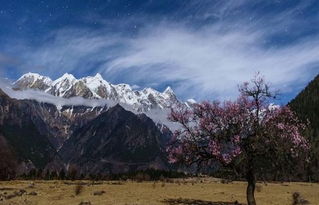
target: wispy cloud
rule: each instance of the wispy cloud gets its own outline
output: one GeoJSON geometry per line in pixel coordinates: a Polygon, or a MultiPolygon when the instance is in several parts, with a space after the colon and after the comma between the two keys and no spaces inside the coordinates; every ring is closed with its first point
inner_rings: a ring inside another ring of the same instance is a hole
{"type": "Polygon", "coordinates": [[[184,94],[189,92],[200,93],[202,98],[207,94],[225,97],[232,97],[236,92],[236,86],[237,84],[250,78],[256,71],[261,71],[274,86],[278,88],[284,88],[283,93],[288,88],[306,80],[313,75],[313,67],[318,63],[319,55],[319,43],[317,39],[311,39],[283,47],[266,48],[263,44],[265,34],[259,30],[248,30],[220,32],[214,26],[196,31],[190,31],[184,28],[161,28],[156,31],[151,31],[148,36],[143,36],[130,42],[130,51],[127,55],[119,57],[108,63],[106,74],[113,75],[124,72],[138,73],[137,80],[147,78],[161,82],[170,81],[182,81],[178,88],[179,91],[184,94]]]}
{"type": "Polygon", "coordinates": [[[116,103],[112,101],[104,99],[85,99],[81,97],[64,98],[51,95],[40,91],[32,90],[25,90],[21,91],[12,89],[10,82],[4,79],[0,79],[0,89],[2,89],[9,97],[20,100],[25,100],[23,99],[31,100],[35,100],[39,102],[47,103],[55,105],[59,108],[62,108],[62,106],[67,105],[75,106],[78,105],[82,105],[86,106],[91,107],[105,106],[106,105],[110,107],[114,106],[116,103]]]}
{"type": "MultiPolygon", "coordinates": [[[[109,28],[94,30],[86,28],[73,28],[63,29],[51,32],[43,42],[36,46],[31,46],[21,43],[17,46],[10,46],[5,49],[10,53],[17,53],[25,64],[20,66],[21,72],[28,71],[34,71],[56,77],[64,72],[70,72],[79,75],[85,75],[99,72],[107,79],[113,81],[129,81],[129,83],[145,86],[153,84],[161,85],[174,84],[173,88],[184,98],[233,98],[237,93],[237,84],[250,79],[256,71],[261,71],[272,84],[283,92],[293,92],[297,85],[303,85],[313,77],[318,72],[319,46],[319,35],[312,35],[295,38],[300,34],[302,29],[296,29],[306,23],[298,18],[299,12],[310,5],[311,1],[297,5],[277,13],[264,14],[260,16],[256,13],[242,10],[247,7],[252,7],[260,1],[246,1],[242,0],[210,4],[208,0],[201,3],[193,3],[185,7],[183,12],[196,8],[198,12],[194,12],[191,17],[174,21],[168,18],[149,22],[146,16],[138,16],[138,23],[143,22],[147,25],[140,29],[132,36],[123,33],[111,32],[109,28]],[[202,26],[189,22],[198,19],[205,22],[202,26]],[[240,18],[236,17],[236,13],[240,13],[240,18]],[[293,29],[294,33],[290,33],[293,29]]],[[[134,23],[134,19],[124,19],[123,24],[134,23]]],[[[106,20],[102,20],[107,28],[113,23],[106,20]]],[[[319,18],[312,20],[318,22],[319,18]]],[[[116,24],[120,23],[117,19],[116,24]]]]}

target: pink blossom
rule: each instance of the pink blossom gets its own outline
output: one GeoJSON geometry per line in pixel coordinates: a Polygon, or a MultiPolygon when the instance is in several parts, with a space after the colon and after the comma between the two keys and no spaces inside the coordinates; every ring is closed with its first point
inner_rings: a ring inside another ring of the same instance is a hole
{"type": "MultiPolygon", "coordinates": [[[[279,106],[275,108],[269,104],[267,100],[272,96],[269,92],[268,86],[261,77],[256,77],[252,82],[252,87],[250,83],[244,83],[240,88],[241,95],[234,101],[228,101],[220,102],[218,101],[197,103],[191,108],[181,106],[172,110],[169,119],[180,124],[182,128],[174,133],[173,140],[178,142],[179,146],[168,150],[169,154],[170,162],[175,162],[180,160],[190,162],[202,161],[214,159],[228,165],[242,153],[248,154],[252,152],[248,149],[255,149],[254,152],[263,153],[268,150],[280,150],[286,154],[290,154],[296,157],[309,150],[309,142],[301,135],[306,126],[299,121],[295,114],[286,106],[279,106]],[[247,138],[249,143],[244,143],[247,138]],[[277,149],[279,145],[281,149],[277,149]]],[[[275,160],[274,153],[265,153],[267,158],[271,161],[275,160]]]]}
{"type": "Polygon", "coordinates": [[[286,106],[270,106],[269,100],[275,96],[269,91],[269,87],[258,73],[257,76],[249,83],[247,82],[239,87],[240,95],[237,100],[220,102],[216,101],[212,102],[206,102],[195,104],[192,108],[180,107],[172,110],[169,119],[180,124],[182,129],[175,133],[173,141],[177,143],[170,146],[168,150],[170,162],[174,163],[179,161],[187,164],[219,162],[221,165],[228,166],[235,160],[240,157],[240,163],[252,169],[246,172],[247,176],[252,177],[256,176],[254,172],[267,169],[271,167],[283,166],[285,162],[292,164],[306,156],[310,146],[308,141],[302,134],[306,127],[306,125],[300,122],[295,114],[286,106]],[[255,163],[260,160],[264,163],[255,163]]]}
{"type": "Polygon", "coordinates": [[[221,154],[220,145],[218,145],[218,143],[216,141],[212,140],[211,142],[210,140],[209,147],[211,151],[211,154],[214,156],[219,156],[221,154]]]}
{"type": "Polygon", "coordinates": [[[175,163],[177,162],[179,157],[183,154],[183,150],[181,146],[176,146],[178,147],[168,147],[167,150],[169,152],[169,156],[168,157],[169,163],[175,163]]]}
{"type": "Polygon", "coordinates": [[[231,152],[233,158],[234,158],[240,155],[242,152],[241,148],[239,146],[232,150],[232,154],[231,152]]]}
{"type": "Polygon", "coordinates": [[[224,155],[223,153],[221,157],[222,161],[226,164],[229,164],[232,160],[232,156],[230,154],[226,153],[224,155]]]}
{"type": "Polygon", "coordinates": [[[240,136],[239,135],[235,135],[234,137],[233,135],[233,142],[235,143],[239,143],[240,141],[240,136]]]}

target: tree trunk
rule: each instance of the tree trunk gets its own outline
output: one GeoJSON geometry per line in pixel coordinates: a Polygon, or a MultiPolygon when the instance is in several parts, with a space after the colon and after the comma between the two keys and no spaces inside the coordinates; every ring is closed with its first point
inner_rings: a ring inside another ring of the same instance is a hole
{"type": "Polygon", "coordinates": [[[256,181],[254,172],[251,169],[249,172],[248,170],[247,176],[247,180],[248,184],[246,192],[247,200],[248,205],[256,205],[255,196],[254,198],[255,187],[256,181]]]}

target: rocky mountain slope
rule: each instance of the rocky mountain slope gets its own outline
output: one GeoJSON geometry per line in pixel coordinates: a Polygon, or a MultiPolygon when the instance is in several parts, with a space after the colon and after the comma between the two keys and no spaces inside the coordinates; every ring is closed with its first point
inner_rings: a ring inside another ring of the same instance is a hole
{"type": "Polygon", "coordinates": [[[136,115],[126,110],[120,106],[116,105],[73,133],[73,134],[64,144],[59,153],[62,155],[67,164],[75,164],[80,167],[81,172],[88,173],[112,173],[130,171],[138,169],[154,168],[165,169],[167,164],[164,156],[165,137],[160,131],[153,121],[143,114],[136,115]]]}
{"type": "Polygon", "coordinates": [[[32,102],[26,101],[20,101],[13,99],[9,97],[0,89],[0,135],[3,139],[14,154],[19,162],[24,162],[29,163],[33,167],[40,168],[44,168],[49,162],[60,159],[55,148],[50,142],[49,137],[41,132],[41,127],[45,127],[45,123],[42,118],[38,114],[37,109],[32,102]]]}
{"type": "Polygon", "coordinates": [[[43,135],[47,136],[50,141],[56,149],[60,148],[66,139],[67,139],[71,136],[73,132],[84,125],[88,122],[107,110],[109,108],[106,106],[99,107],[77,106],[72,106],[66,105],[61,107],[59,110],[55,105],[47,103],[41,103],[36,101],[24,100],[22,101],[27,102],[33,107],[35,113],[43,122],[40,123],[38,120],[35,120],[35,124],[43,135]]]}

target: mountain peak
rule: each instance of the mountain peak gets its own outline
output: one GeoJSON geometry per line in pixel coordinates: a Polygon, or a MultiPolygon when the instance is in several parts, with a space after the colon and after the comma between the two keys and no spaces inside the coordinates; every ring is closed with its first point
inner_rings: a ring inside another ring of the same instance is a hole
{"type": "Polygon", "coordinates": [[[109,109],[108,112],[115,112],[113,111],[118,112],[126,111],[118,102],[117,104],[109,109]]]}
{"type": "Polygon", "coordinates": [[[96,86],[97,87],[101,85],[102,84],[109,84],[108,82],[104,80],[105,79],[101,76],[102,75],[98,73],[94,76],[90,76],[84,77],[79,80],[81,80],[87,83],[92,84],[92,86],[96,86]]]}
{"type": "Polygon", "coordinates": [[[51,82],[52,81],[49,77],[40,75],[41,74],[29,72],[25,74],[20,77],[17,81],[24,79],[32,79],[34,81],[40,80],[44,80],[48,82],[51,82]]]}
{"type": "Polygon", "coordinates": [[[98,79],[104,80],[101,74],[100,73],[96,73],[96,75],[94,77],[98,79]]]}
{"type": "Polygon", "coordinates": [[[49,77],[45,76],[43,76],[37,73],[32,73],[30,72],[23,75],[15,82],[13,84],[15,88],[23,89],[33,89],[44,90],[51,86],[52,82],[52,81],[49,77]]]}
{"type": "Polygon", "coordinates": [[[76,79],[72,74],[66,73],[64,74],[59,78],[55,81],[67,79],[71,81],[77,80],[76,79]]]}
{"type": "Polygon", "coordinates": [[[164,91],[163,93],[168,94],[174,94],[174,92],[170,86],[168,86],[164,91]]]}
{"type": "Polygon", "coordinates": [[[149,94],[160,93],[158,91],[152,88],[144,88],[142,91],[145,93],[149,94]]]}
{"type": "Polygon", "coordinates": [[[40,74],[36,73],[29,72],[21,76],[21,78],[28,77],[34,77],[38,78],[42,77],[40,74]]]}

